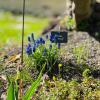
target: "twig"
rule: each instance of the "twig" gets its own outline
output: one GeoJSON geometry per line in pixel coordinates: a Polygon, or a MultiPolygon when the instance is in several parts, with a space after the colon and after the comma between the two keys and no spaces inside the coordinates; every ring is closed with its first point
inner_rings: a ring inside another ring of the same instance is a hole
{"type": "MultiPolygon", "coordinates": [[[[21,59],[21,67],[18,68],[19,72],[21,72],[23,65],[23,56],[24,44],[24,21],[25,17],[24,19],[25,15],[25,0],[23,0],[23,16],[22,29],[22,46],[21,59]]],[[[23,92],[22,93],[23,83],[21,78],[19,81],[19,93],[18,100],[22,100],[22,96],[23,92]]]]}
{"type": "Polygon", "coordinates": [[[25,0],[23,0],[23,18],[22,31],[22,51],[21,62],[22,66],[23,64],[23,55],[24,43],[24,21],[25,17],[24,19],[25,11],[25,0]]]}

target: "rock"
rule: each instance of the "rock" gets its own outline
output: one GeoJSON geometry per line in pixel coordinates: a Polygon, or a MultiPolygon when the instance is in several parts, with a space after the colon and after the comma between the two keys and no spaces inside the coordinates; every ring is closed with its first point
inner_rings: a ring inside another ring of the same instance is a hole
{"type": "Polygon", "coordinates": [[[85,58],[85,62],[88,62],[88,65],[91,67],[95,67],[100,69],[100,42],[98,41],[97,41],[86,32],[72,32],[70,33],[69,31],[68,38],[68,43],[63,46],[62,47],[63,53],[61,53],[61,56],[65,62],[68,62],[70,59],[75,60],[75,55],[73,53],[73,49],[75,48],[79,48],[81,45],[85,48],[83,54],[87,49],[87,53],[88,51],[89,53],[86,59],[85,58]]]}

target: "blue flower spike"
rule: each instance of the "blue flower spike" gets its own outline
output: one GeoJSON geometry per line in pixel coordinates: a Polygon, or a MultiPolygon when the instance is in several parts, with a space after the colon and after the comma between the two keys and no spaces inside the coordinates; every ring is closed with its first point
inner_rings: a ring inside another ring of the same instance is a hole
{"type": "MultiPolygon", "coordinates": [[[[42,50],[44,51],[42,52],[44,56],[47,54],[48,50],[45,45],[42,44],[45,44],[46,40],[44,40],[44,38],[41,37],[37,39],[36,40],[34,39],[34,34],[33,33],[31,33],[31,36],[28,36],[28,41],[29,42],[27,48],[26,48],[26,53],[27,53],[27,55],[31,55],[31,54],[34,54],[39,46],[41,47],[43,45],[43,49],[42,50]],[[41,45],[41,46],[40,46],[41,45]],[[44,50],[43,50],[44,49],[44,50]]],[[[56,43],[56,45],[58,47],[59,50],[61,48],[61,44],[56,42],[57,41],[57,37],[59,34],[57,35],[50,34],[50,38],[49,37],[48,35],[46,35],[46,39],[48,39],[48,38],[50,39],[51,43],[49,44],[49,47],[48,46],[49,50],[52,50],[53,47],[52,41],[53,43],[55,42],[56,43]]],[[[56,50],[54,51],[55,52],[55,55],[57,51],[56,50]]],[[[41,48],[40,48],[41,49],[41,48]]]]}
{"type": "Polygon", "coordinates": [[[45,40],[41,37],[40,37],[39,41],[40,39],[40,44],[45,44],[45,40]]]}
{"type": "Polygon", "coordinates": [[[42,40],[42,44],[45,44],[45,40],[42,40]]]}
{"type": "Polygon", "coordinates": [[[34,41],[34,33],[31,34],[32,41],[34,41]]]}
{"type": "Polygon", "coordinates": [[[52,34],[50,34],[50,40],[52,43],[53,38],[52,34]]]}
{"type": "Polygon", "coordinates": [[[35,43],[37,46],[38,47],[40,43],[40,40],[38,38],[35,42],[35,43]]]}
{"type": "Polygon", "coordinates": [[[29,43],[26,49],[26,53],[29,55],[32,54],[32,49],[30,44],[29,43]]]}
{"type": "Polygon", "coordinates": [[[40,37],[40,42],[42,42],[42,37],[40,37]]]}
{"type": "Polygon", "coordinates": [[[50,34],[50,40],[51,42],[55,42],[56,44],[57,40],[57,35],[54,35],[50,34]]]}
{"type": "Polygon", "coordinates": [[[28,42],[31,42],[31,39],[29,35],[28,38],[28,42]]]}

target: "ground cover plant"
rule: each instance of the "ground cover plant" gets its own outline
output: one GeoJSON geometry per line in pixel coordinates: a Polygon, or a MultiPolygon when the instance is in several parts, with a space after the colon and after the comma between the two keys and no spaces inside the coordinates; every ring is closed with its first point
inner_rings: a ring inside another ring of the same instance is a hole
{"type": "Polygon", "coordinates": [[[78,100],[76,99],[81,100],[99,100],[100,96],[99,94],[100,92],[100,81],[96,79],[95,79],[91,76],[89,76],[90,71],[91,70],[87,69],[83,72],[83,78],[80,83],[79,81],[78,83],[78,81],[74,79],[68,81],[62,80],[64,79],[53,78],[53,81],[45,81],[44,85],[43,85],[38,93],[38,94],[35,95],[35,98],[38,100],[38,99],[42,100],[46,99],[44,100],[78,100]]]}

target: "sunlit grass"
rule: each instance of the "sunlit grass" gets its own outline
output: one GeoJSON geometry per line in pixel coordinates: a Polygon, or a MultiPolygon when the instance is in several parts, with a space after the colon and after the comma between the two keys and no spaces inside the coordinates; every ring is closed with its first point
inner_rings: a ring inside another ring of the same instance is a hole
{"type": "MultiPolygon", "coordinates": [[[[22,16],[20,15],[16,15],[16,16],[8,12],[4,13],[5,12],[1,12],[0,15],[0,47],[6,44],[18,43],[18,45],[21,41],[22,25],[22,16]]],[[[27,38],[28,34],[33,32],[34,34],[35,32],[35,37],[38,37],[43,29],[48,23],[48,19],[46,18],[36,18],[32,16],[28,15],[26,15],[25,18],[25,42],[26,40],[26,36],[27,38]]]]}

